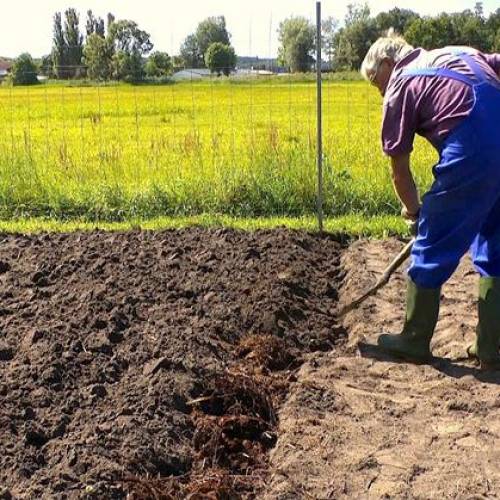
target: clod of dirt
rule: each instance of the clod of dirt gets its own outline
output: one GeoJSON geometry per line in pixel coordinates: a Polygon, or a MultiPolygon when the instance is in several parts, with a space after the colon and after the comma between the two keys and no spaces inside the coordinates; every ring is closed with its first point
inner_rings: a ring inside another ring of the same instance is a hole
{"type": "Polygon", "coordinates": [[[32,275],[32,281],[36,286],[41,287],[45,287],[49,285],[48,274],[46,271],[38,271],[32,275]]]}
{"type": "Polygon", "coordinates": [[[31,407],[26,407],[28,408],[25,408],[22,415],[23,415],[23,419],[27,420],[31,420],[35,418],[36,417],[36,413],[35,412],[31,407]]]}
{"type": "Polygon", "coordinates": [[[38,447],[38,448],[43,446],[48,442],[49,438],[45,433],[43,429],[38,426],[30,424],[25,434],[25,441],[26,445],[38,447]]]}
{"type": "Polygon", "coordinates": [[[37,329],[33,329],[26,334],[23,340],[23,343],[28,347],[35,344],[40,340],[42,339],[44,335],[43,331],[37,329]]]}
{"type": "Polygon", "coordinates": [[[8,345],[2,342],[1,344],[0,342],[0,361],[6,362],[12,360],[14,356],[14,350],[8,345]]]}
{"type": "Polygon", "coordinates": [[[91,334],[87,338],[85,343],[87,350],[93,352],[100,352],[108,354],[112,353],[112,346],[110,340],[105,332],[99,331],[101,332],[91,334]]]}
{"type": "Polygon", "coordinates": [[[107,395],[107,391],[105,387],[103,385],[97,384],[93,386],[92,385],[90,392],[91,395],[96,397],[99,398],[103,398],[107,395]]]}
{"type": "Polygon", "coordinates": [[[93,329],[98,330],[102,330],[106,329],[107,326],[107,322],[106,321],[99,318],[97,318],[92,325],[93,329]]]}
{"type": "Polygon", "coordinates": [[[160,370],[169,366],[169,359],[165,357],[160,358],[152,360],[144,366],[143,373],[145,376],[149,376],[154,374],[160,370]]]}
{"type": "Polygon", "coordinates": [[[167,453],[165,449],[154,443],[150,445],[145,443],[136,450],[134,456],[129,465],[143,474],[153,477],[178,477],[186,474],[189,470],[191,466],[191,459],[187,457],[183,457],[167,453]]]}
{"type": "Polygon", "coordinates": [[[0,500],[12,500],[13,498],[11,493],[9,489],[0,487],[0,500]]]}

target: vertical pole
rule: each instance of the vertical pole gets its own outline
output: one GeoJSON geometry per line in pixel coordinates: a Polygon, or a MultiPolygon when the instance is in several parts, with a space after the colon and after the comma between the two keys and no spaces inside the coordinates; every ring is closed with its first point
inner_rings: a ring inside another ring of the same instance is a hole
{"type": "Polygon", "coordinates": [[[316,19],[317,23],[316,46],[317,78],[317,164],[318,182],[317,205],[317,210],[319,231],[323,232],[323,173],[322,130],[322,75],[321,71],[322,67],[321,48],[322,43],[321,16],[321,1],[317,1],[316,6],[316,19]]]}

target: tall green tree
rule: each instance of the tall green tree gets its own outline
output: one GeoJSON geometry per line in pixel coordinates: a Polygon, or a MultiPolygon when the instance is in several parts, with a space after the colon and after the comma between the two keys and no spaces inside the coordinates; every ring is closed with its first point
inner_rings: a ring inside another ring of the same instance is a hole
{"type": "Polygon", "coordinates": [[[210,45],[214,43],[220,43],[224,45],[230,45],[231,36],[226,27],[226,21],[224,16],[217,16],[208,18],[199,23],[196,32],[188,36],[184,41],[181,47],[180,53],[184,63],[185,67],[199,68],[205,66],[205,55],[210,45]]]}
{"type": "Polygon", "coordinates": [[[108,13],[107,16],[107,28],[109,33],[110,26],[114,23],[116,19],[114,15],[112,13],[108,13]]]}
{"type": "Polygon", "coordinates": [[[487,30],[486,22],[482,14],[482,4],[478,3],[474,12],[467,10],[461,13],[453,14],[452,17],[452,21],[454,25],[455,41],[457,44],[470,46],[482,51],[488,51],[491,47],[491,41],[489,38],[487,30]]]}
{"type": "Polygon", "coordinates": [[[496,53],[500,53],[500,27],[492,41],[492,47],[491,51],[496,53]]]}
{"type": "Polygon", "coordinates": [[[153,48],[149,33],[140,29],[135,21],[125,20],[113,21],[109,28],[108,38],[113,47],[114,52],[113,59],[113,72],[115,78],[136,82],[140,81],[144,75],[144,70],[143,57],[147,56],[153,48]]]}
{"type": "Polygon", "coordinates": [[[129,53],[122,51],[117,51],[113,56],[112,64],[113,70],[113,77],[117,80],[121,80],[132,83],[138,83],[142,81],[144,77],[144,64],[141,55],[136,51],[129,53]]]}
{"type": "Polygon", "coordinates": [[[490,52],[500,52],[500,7],[496,11],[492,12],[486,21],[486,27],[488,34],[490,48],[490,52]]]}
{"type": "Polygon", "coordinates": [[[141,30],[136,22],[129,20],[119,20],[112,23],[109,28],[109,36],[114,42],[117,51],[122,51],[130,54],[136,51],[143,55],[147,54],[154,48],[150,38],[150,34],[143,30],[141,30]]]}
{"type": "Polygon", "coordinates": [[[370,16],[370,8],[366,5],[350,4],[344,22],[344,26],[337,32],[335,40],[335,65],[336,69],[358,69],[360,66],[366,53],[373,42],[377,39],[380,34],[375,19],[370,16]]]}
{"type": "Polygon", "coordinates": [[[209,46],[205,54],[205,63],[212,73],[217,73],[218,77],[222,74],[229,76],[236,66],[237,58],[234,48],[230,46],[219,42],[215,42],[209,46]]]}
{"type": "Polygon", "coordinates": [[[153,53],[149,56],[148,60],[145,66],[145,72],[148,77],[155,78],[159,78],[167,76],[172,73],[172,59],[167,53],[158,51],[153,53]]]}
{"type": "Polygon", "coordinates": [[[31,85],[39,83],[38,80],[38,68],[30,54],[24,53],[19,56],[15,61],[12,68],[11,74],[11,78],[13,85],[31,85]]]}
{"type": "Polygon", "coordinates": [[[40,74],[47,77],[48,78],[55,78],[56,76],[54,73],[53,67],[53,63],[52,54],[47,54],[49,55],[42,56],[40,67],[40,74]]]}
{"type": "Polygon", "coordinates": [[[465,45],[473,47],[483,51],[487,51],[491,49],[491,37],[488,32],[488,28],[485,19],[479,16],[478,10],[474,12],[467,10],[460,13],[452,13],[454,14],[442,13],[435,17],[423,17],[412,22],[405,33],[407,40],[412,44],[429,50],[449,45],[465,45]]]}
{"type": "Polygon", "coordinates": [[[224,45],[230,45],[230,39],[231,37],[226,27],[226,21],[224,16],[219,16],[215,17],[210,17],[199,23],[196,32],[196,37],[199,50],[204,58],[205,54],[212,43],[220,43],[224,45]]]}
{"type": "Polygon", "coordinates": [[[415,46],[423,48],[428,50],[433,49],[447,45],[453,44],[455,40],[454,27],[448,14],[442,14],[439,19],[430,17],[423,17],[413,21],[405,32],[405,36],[408,42],[415,46]]]}
{"type": "Polygon", "coordinates": [[[111,79],[112,75],[113,47],[109,39],[104,38],[99,34],[95,32],[90,34],[87,38],[84,50],[84,62],[87,67],[87,75],[91,80],[105,81],[111,79]]]}
{"type": "Polygon", "coordinates": [[[310,21],[303,17],[291,17],[281,22],[278,30],[280,43],[279,54],[279,58],[280,62],[288,67],[293,72],[306,72],[311,70],[311,66],[314,60],[312,56],[315,45],[315,35],[316,31],[314,26],[310,21]]]}
{"type": "Polygon", "coordinates": [[[54,14],[53,23],[53,43],[52,56],[54,72],[57,78],[63,78],[65,75],[64,69],[68,63],[68,51],[66,39],[64,33],[62,22],[62,16],[60,12],[54,14]]]}
{"type": "Polygon", "coordinates": [[[328,17],[322,21],[322,49],[324,56],[328,61],[332,61],[334,57],[335,51],[335,38],[337,31],[339,27],[339,21],[332,17],[328,17]]]}
{"type": "Polygon", "coordinates": [[[451,40],[454,39],[453,32],[453,25],[449,19],[447,14],[443,14],[439,21],[431,17],[423,17],[412,22],[405,32],[405,36],[407,41],[416,47],[421,47],[428,50],[452,44],[451,40]]]}
{"type": "Polygon", "coordinates": [[[64,34],[66,43],[67,55],[67,76],[70,77],[81,76],[82,71],[83,43],[83,36],[80,31],[79,22],[79,16],[77,12],[74,8],[68,8],[65,13],[64,34]]]}
{"type": "Polygon", "coordinates": [[[180,49],[180,55],[182,59],[184,66],[188,68],[198,68],[203,67],[204,63],[203,55],[199,47],[196,35],[192,34],[185,39],[180,49]]]}
{"type": "Polygon", "coordinates": [[[104,38],[105,36],[105,24],[103,18],[96,18],[93,13],[92,10],[88,10],[87,14],[86,31],[87,37],[95,33],[104,38]]]}
{"type": "Polygon", "coordinates": [[[408,9],[401,9],[397,7],[385,12],[381,12],[376,16],[375,21],[377,28],[380,32],[388,30],[390,28],[394,28],[395,31],[400,34],[404,34],[406,30],[412,22],[420,17],[416,12],[408,9]]]}

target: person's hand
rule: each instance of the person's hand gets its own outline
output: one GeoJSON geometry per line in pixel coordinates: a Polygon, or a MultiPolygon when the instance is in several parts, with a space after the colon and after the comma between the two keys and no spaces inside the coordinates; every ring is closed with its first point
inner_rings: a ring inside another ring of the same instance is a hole
{"type": "Polygon", "coordinates": [[[420,207],[416,213],[409,212],[407,208],[403,207],[401,214],[405,221],[408,227],[410,234],[415,237],[418,235],[418,225],[419,223],[420,207]]]}
{"type": "Polygon", "coordinates": [[[406,223],[410,232],[411,236],[416,237],[418,234],[418,229],[419,221],[417,220],[413,221],[409,220],[406,220],[406,223]]]}
{"type": "Polygon", "coordinates": [[[418,222],[419,217],[420,213],[420,207],[415,211],[409,211],[407,207],[403,207],[401,211],[401,216],[406,220],[412,222],[418,222]]]}

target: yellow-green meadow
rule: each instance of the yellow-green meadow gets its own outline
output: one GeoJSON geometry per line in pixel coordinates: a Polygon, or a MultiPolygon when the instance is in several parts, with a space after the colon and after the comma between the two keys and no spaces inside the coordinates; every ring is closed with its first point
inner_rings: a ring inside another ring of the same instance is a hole
{"type": "MultiPolygon", "coordinates": [[[[175,215],[218,214],[241,217],[270,216],[307,216],[314,213],[316,205],[316,90],[314,82],[281,76],[246,80],[213,79],[156,86],[101,85],[96,86],[41,85],[34,87],[0,87],[0,217],[29,216],[111,221],[175,215]]],[[[382,155],[380,143],[381,98],[373,88],[361,81],[325,80],[323,90],[324,124],[324,208],[328,217],[348,214],[375,215],[398,213],[398,206],[392,190],[387,159],[382,155]]],[[[413,160],[418,183],[424,187],[429,183],[435,154],[427,144],[418,140],[413,160]]]]}

